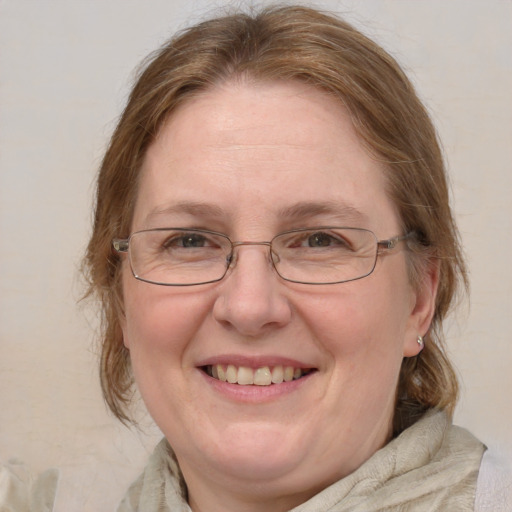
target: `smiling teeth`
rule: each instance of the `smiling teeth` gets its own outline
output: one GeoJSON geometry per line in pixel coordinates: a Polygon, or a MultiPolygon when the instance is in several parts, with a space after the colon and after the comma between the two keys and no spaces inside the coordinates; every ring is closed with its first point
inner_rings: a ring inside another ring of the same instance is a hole
{"type": "Polygon", "coordinates": [[[298,379],[311,372],[311,370],[279,365],[272,367],[266,366],[255,369],[242,366],[238,367],[231,365],[213,365],[205,367],[207,374],[216,379],[227,383],[242,385],[247,385],[268,386],[272,384],[280,384],[283,382],[290,382],[298,379]]]}

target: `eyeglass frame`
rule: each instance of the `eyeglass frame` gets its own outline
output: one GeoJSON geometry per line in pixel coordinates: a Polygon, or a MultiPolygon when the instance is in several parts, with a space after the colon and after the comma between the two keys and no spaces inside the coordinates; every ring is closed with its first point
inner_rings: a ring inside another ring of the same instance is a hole
{"type": "Polygon", "coordinates": [[[278,276],[285,281],[300,284],[317,286],[339,284],[359,280],[369,276],[374,272],[378,258],[382,250],[393,250],[399,242],[415,237],[416,235],[415,231],[411,231],[405,234],[392,237],[383,240],[379,240],[376,234],[369,229],[344,226],[314,226],[310,228],[299,228],[278,233],[269,241],[232,241],[226,234],[210,230],[191,228],[172,227],[150,228],[136,231],[132,233],[126,238],[113,238],[111,243],[114,251],[120,254],[127,254],[130,262],[130,267],[134,278],[140,281],[160,286],[184,287],[204,285],[219,282],[226,276],[234,260],[234,248],[242,246],[252,246],[261,245],[269,247],[270,257],[273,267],[278,276]],[[374,262],[370,271],[364,275],[354,278],[330,282],[307,282],[290,279],[282,276],[277,268],[274,260],[272,248],[272,242],[277,238],[284,235],[305,231],[326,230],[331,230],[336,229],[364,231],[372,234],[375,239],[377,248],[374,262]],[[139,233],[158,231],[172,231],[170,230],[197,233],[204,233],[221,237],[227,240],[231,244],[231,249],[226,260],[226,268],[222,276],[216,279],[197,283],[166,283],[149,280],[139,276],[134,271],[129,250],[131,238],[139,233]]]}

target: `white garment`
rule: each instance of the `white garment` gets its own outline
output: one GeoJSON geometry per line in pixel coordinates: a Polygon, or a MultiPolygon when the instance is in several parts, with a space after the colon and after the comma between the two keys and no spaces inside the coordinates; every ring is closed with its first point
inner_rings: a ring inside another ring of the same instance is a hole
{"type": "Polygon", "coordinates": [[[512,512],[512,462],[504,457],[499,455],[494,450],[488,450],[484,454],[480,468],[477,484],[475,507],[475,512],[512,512]]]}
{"type": "Polygon", "coordinates": [[[35,478],[24,464],[16,460],[10,460],[7,464],[0,466],[0,512],[52,512],[54,508],[54,504],[57,488],[59,473],[57,469],[48,469],[35,478]]]}

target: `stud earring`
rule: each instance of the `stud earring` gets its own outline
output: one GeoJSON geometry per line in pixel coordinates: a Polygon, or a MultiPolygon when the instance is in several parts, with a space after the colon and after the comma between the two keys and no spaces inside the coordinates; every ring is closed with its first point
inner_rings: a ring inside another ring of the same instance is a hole
{"type": "Polygon", "coordinates": [[[418,335],[417,339],[417,343],[421,346],[423,346],[424,343],[423,338],[421,335],[418,335]]]}

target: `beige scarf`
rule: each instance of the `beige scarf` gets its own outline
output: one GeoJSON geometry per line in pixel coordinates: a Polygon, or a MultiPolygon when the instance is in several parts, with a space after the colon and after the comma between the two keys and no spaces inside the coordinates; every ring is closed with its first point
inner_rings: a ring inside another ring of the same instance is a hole
{"type": "MultiPolygon", "coordinates": [[[[376,453],[355,472],[332,485],[300,506],[294,508],[292,512],[461,512],[473,511],[477,478],[481,460],[485,447],[466,430],[453,426],[444,412],[431,412],[376,453]]],[[[165,438],[155,449],[144,472],[128,491],[117,512],[192,512],[185,499],[186,488],[175,458],[165,438]]]]}

